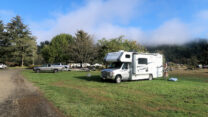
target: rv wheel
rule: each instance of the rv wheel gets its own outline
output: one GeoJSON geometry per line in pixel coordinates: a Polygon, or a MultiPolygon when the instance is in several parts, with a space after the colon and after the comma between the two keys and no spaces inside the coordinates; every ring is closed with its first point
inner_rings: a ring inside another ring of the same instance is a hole
{"type": "Polygon", "coordinates": [[[152,74],[149,75],[149,80],[152,80],[153,78],[152,74]]]}
{"type": "Polygon", "coordinates": [[[121,81],[121,76],[116,76],[116,80],[115,78],[116,83],[120,83],[121,81]]]}

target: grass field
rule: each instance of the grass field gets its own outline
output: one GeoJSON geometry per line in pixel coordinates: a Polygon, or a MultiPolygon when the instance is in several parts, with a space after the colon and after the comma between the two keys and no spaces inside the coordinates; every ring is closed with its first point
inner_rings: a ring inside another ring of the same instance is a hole
{"type": "Polygon", "coordinates": [[[22,74],[26,77],[37,86],[38,86],[48,99],[52,101],[64,114],[68,116],[81,117],[104,116],[108,117],[117,116],[125,117],[130,116],[153,116],[157,117],[168,116],[172,117],[186,116],[188,117],[193,116],[204,117],[208,116],[208,70],[194,71],[175,71],[169,74],[170,76],[179,78],[179,82],[173,82],[167,81],[163,79],[158,79],[150,81],[146,80],[139,81],[123,82],[120,84],[116,84],[112,82],[102,82],[99,76],[100,72],[89,72],[93,75],[91,77],[87,77],[88,72],[62,72],[54,74],[52,73],[41,73],[37,74],[30,70],[25,70],[22,74]]]}

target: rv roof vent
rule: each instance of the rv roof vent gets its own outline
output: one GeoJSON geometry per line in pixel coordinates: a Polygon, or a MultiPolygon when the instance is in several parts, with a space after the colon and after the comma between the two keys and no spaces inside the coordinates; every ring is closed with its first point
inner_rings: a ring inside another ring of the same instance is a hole
{"type": "Polygon", "coordinates": [[[119,50],[119,52],[124,52],[124,50],[119,50]]]}

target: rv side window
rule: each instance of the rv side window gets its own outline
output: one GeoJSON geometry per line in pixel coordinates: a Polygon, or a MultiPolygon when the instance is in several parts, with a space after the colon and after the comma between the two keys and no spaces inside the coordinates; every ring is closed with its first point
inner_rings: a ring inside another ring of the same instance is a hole
{"type": "Polygon", "coordinates": [[[139,58],[138,60],[138,64],[147,64],[147,58],[139,58]]]}
{"type": "Polygon", "coordinates": [[[127,58],[130,58],[130,55],[128,54],[127,53],[125,57],[127,58]]]}

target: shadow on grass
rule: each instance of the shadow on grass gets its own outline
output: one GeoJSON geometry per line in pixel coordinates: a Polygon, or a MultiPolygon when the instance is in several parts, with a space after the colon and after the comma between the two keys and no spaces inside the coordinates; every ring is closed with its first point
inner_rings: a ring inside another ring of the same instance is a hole
{"type": "MultiPolygon", "coordinates": [[[[82,80],[97,82],[106,83],[111,83],[116,84],[114,80],[106,79],[107,80],[102,80],[100,76],[99,75],[95,75],[90,77],[84,76],[78,76],[74,77],[82,80]]],[[[139,80],[124,80],[121,82],[133,82],[146,81],[150,81],[147,79],[141,79],[139,80]]]]}
{"type": "Polygon", "coordinates": [[[78,76],[74,77],[82,80],[89,81],[104,83],[104,82],[107,83],[114,83],[114,81],[112,80],[102,80],[100,76],[98,75],[94,75],[90,77],[84,76],[78,76]]]}

